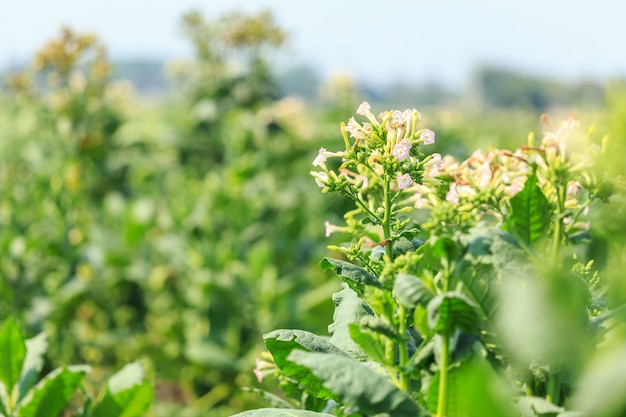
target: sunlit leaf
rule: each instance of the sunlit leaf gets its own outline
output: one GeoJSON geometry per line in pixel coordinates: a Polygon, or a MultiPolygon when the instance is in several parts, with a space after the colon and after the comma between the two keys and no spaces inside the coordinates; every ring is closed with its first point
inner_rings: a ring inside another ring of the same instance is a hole
{"type": "Polygon", "coordinates": [[[30,389],[34,386],[38,379],[44,362],[44,356],[48,347],[47,339],[45,333],[40,333],[40,334],[30,339],[26,340],[27,354],[23,366],[19,386],[19,401],[23,398],[30,389]]]}
{"type": "Polygon", "coordinates": [[[277,366],[281,368],[286,365],[286,357],[295,349],[318,352],[326,352],[346,355],[341,350],[326,339],[309,332],[301,330],[293,330],[283,329],[281,330],[276,330],[264,335],[265,344],[268,350],[272,355],[277,366]]]}
{"type": "Polygon", "coordinates": [[[39,381],[24,399],[20,408],[20,417],[45,417],[56,416],[66,407],[75,391],[79,386],[84,376],[88,371],[90,367],[82,366],[73,366],[64,368],[58,368],[39,381]]]}
{"type": "Polygon", "coordinates": [[[549,229],[551,221],[551,207],[550,203],[538,185],[537,175],[533,174],[527,180],[523,189],[511,199],[511,211],[505,222],[505,229],[509,231],[527,245],[532,245],[535,241],[544,236],[549,229]]]}
{"type": "Polygon", "coordinates": [[[11,317],[5,321],[0,329],[0,381],[4,384],[9,396],[14,386],[18,383],[26,355],[26,345],[23,338],[21,330],[14,318],[11,317]]]}

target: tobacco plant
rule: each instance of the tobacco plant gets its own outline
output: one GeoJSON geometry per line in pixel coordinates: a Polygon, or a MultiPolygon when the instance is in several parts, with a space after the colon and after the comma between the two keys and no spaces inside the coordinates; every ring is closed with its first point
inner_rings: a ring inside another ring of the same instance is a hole
{"type": "Polygon", "coordinates": [[[281,397],[253,388],[280,409],[263,409],[244,412],[236,416],[317,415],[361,416],[372,415],[419,416],[584,415],[567,409],[593,410],[568,399],[576,394],[586,361],[605,338],[616,318],[606,300],[606,288],[586,251],[591,239],[587,215],[595,200],[608,201],[615,187],[594,164],[595,158],[606,152],[607,142],[593,143],[593,130],[582,134],[577,119],[571,118],[555,128],[543,117],[547,130],[540,141],[530,134],[527,144],[514,151],[491,148],[486,152],[477,151],[462,162],[430,152],[436,133],[420,126],[420,113],[414,109],[382,112],[377,118],[366,101],[356,110],[362,121],[352,118],[340,126],[345,149],[339,151],[319,150],[311,174],[323,193],[338,193],[351,199],[355,208],[344,214],[344,225],[325,224],[327,237],[338,232],[349,239],[346,244],[328,246],[337,257],[322,258],[320,266],[337,274],[346,285],[332,297],[336,309],[326,338],[303,330],[281,329],[263,336],[269,355],[258,361],[255,373],[260,381],[269,374],[277,376],[282,393],[281,397]]]}

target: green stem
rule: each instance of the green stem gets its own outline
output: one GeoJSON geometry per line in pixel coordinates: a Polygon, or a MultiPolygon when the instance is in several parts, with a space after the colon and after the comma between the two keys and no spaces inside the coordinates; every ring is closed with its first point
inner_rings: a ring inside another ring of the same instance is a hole
{"type": "Polygon", "coordinates": [[[548,380],[548,385],[547,389],[546,400],[556,405],[559,405],[560,399],[560,388],[561,380],[560,371],[558,371],[552,374],[551,374],[548,380]]]}
{"type": "Polygon", "coordinates": [[[438,397],[438,401],[436,417],[444,417],[447,415],[448,377],[449,336],[446,330],[442,335],[441,358],[438,397]]]}
{"type": "Polygon", "coordinates": [[[374,220],[380,223],[384,222],[384,219],[380,219],[376,214],[372,212],[366,204],[361,200],[357,194],[355,194],[350,190],[348,190],[348,194],[358,206],[359,206],[374,220]]]}
{"type": "MultiPolygon", "coordinates": [[[[408,344],[405,342],[400,342],[399,349],[399,357],[400,379],[400,388],[406,392],[409,392],[410,386],[409,381],[409,377],[406,373],[406,368],[408,364],[409,359],[408,350],[408,344]]],[[[404,306],[400,304],[398,311],[398,317],[399,323],[398,330],[401,337],[405,336],[407,331],[406,326],[406,311],[404,306]]]]}
{"type": "MultiPolygon", "coordinates": [[[[410,388],[409,377],[406,373],[406,369],[409,359],[407,342],[402,340],[406,335],[407,331],[406,324],[406,311],[403,305],[398,304],[398,332],[402,341],[394,343],[394,354],[397,349],[399,357],[398,360],[399,364],[400,382],[400,387],[403,391],[408,392],[410,388]]],[[[384,215],[382,224],[384,239],[387,243],[385,247],[387,256],[390,262],[393,262],[393,245],[389,240],[391,236],[392,204],[392,199],[390,191],[390,180],[385,175],[383,193],[384,215]]]]}
{"type": "Polygon", "coordinates": [[[553,240],[552,254],[552,258],[553,262],[556,262],[556,258],[559,252],[562,241],[563,225],[563,220],[562,215],[564,211],[564,205],[566,188],[562,186],[557,186],[557,211],[555,217],[555,226],[553,240]]]}
{"type": "MultiPolygon", "coordinates": [[[[391,209],[390,182],[386,176],[384,179],[384,187],[383,191],[384,193],[383,197],[384,213],[382,224],[383,229],[384,239],[386,241],[391,238],[391,209]]],[[[390,261],[393,261],[392,245],[390,241],[385,247],[387,255],[390,261]]]]}

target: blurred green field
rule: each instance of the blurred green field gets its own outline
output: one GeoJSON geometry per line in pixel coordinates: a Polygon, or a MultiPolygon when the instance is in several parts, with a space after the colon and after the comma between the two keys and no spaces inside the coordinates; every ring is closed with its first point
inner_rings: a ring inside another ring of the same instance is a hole
{"type": "MultiPolygon", "coordinates": [[[[334,305],[329,297],[341,284],[317,266],[333,239],[324,238],[324,220],[336,220],[349,206],[342,198],[323,196],[309,175],[310,164],[320,147],[336,148],[341,141],[339,123],[348,119],[365,95],[352,83],[339,79],[325,80],[318,97],[309,99],[279,94],[265,51],[281,47],[284,34],[267,16],[232,16],[210,23],[195,13],[185,16],[187,35],[196,52],[195,60],[171,65],[171,94],[157,98],[137,97],[127,84],[114,82],[98,42],[67,30],[55,44],[47,45],[23,78],[8,80],[0,100],[0,321],[11,315],[19,320],[30,337],[44,330],[50,337],[47,367],[83,362],[95,367],[88,380],[93,388],[126,362],[142,360],[156,389],[153,416],[225,416],[265,404],[259,397],[242,391],[243,387],[263,387],[254,377],[255,358],[263,351],[262,334],[277,328],[303,328],[323,334],[334,305]],[[227,65],[234,58],[241,64],[236,73],[227,65]],[[70,54],[62,45],[83,45],[70,54]]],[[[538,108],[499,108],[444,105],[421,108],[425,124],[437,132],[436,152],[464,156],[490,145],[513,148],[525,142],[529,131],[542,131],[538,108]]],[[[556,121],[573,111],[585,126],[597,125],[598,135],[609,134],[619,151],[626,142],[626,88],[617,84],[607,86],[603,105],[548,109],[549,117],[556,121]]],[[[608,222],[600,216],[597,234],[608,245],[606,251],[620,255],[607,260],[608,265],[619,265],[624,256],[624,217],[608,222]]],[[[623,290],[616,297],[626,297],[626,286],[615,267],[613,281],[623,290]]],[[[623,153],[606,164],[618,174],[623,153]]],[[[393,109],[397,103],[372,103],[377,110],[393,109]]]]}

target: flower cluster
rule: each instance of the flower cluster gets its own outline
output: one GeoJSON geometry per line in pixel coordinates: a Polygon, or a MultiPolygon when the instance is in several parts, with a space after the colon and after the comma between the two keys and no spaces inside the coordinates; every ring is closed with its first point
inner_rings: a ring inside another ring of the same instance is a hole
{"type": "MultiPolygon", "coordinates": [[[[322,147],[312,164],[323,170],[311,172],[320,188],[328,187],[332,182],[338,180],[329,171],[325,164],[329,157],[342,157],[346,163],[345,167],[361,165],[371,170],[376,177],[386,174],[396,179],[397,188],[406,189],[416,182],[421,182],[420,170],[429,158],[425,158],[419,151],[419,144],[428,145],[435,143],[435,133],[428,129],[417,130],[417,125],[421,118],[420,113],[414,109],[408,109],[402,112],[398,110],[381,112],[377,119],[371,111],[371,107],[368,102],[364,102],[357,108],[357,114],[365,117],[368,121],[358,122],[353,116],[346,124],[342,124],[341,130],[346,146],[346,150],[341,152],[329,152],[322,147]]],[[[364,180],[363,175],[352,173],[346,170],[341,170],[340,175],[345,176],[353,184],[355,179],[364,180]]]]}
{"type": "MultiPolygon", "coordinates": [[[[310,172],[318,185],[325,192],[339,192],[352,198],[374,224],[382,224],[384,214],[377,213],[371,208],[383,206],[382,200],[390,197],[398,206],[400,194],[412,190],[412,186],[423,183],[425,170],[439,165],[442,159],[439,154],[425,155],[421,149],[423,145],[431,145],[435,143],[435,134],[432,130],[417,128],[422,116],[416,109],[383,111],[377,117],[373,114],[369,102],[363,102],[355,112],[365,120],[359,121],[354,117],[341,125],[341,133],[344,140],[345,150],[333,153],[324,148],[320,149],[312,164],[320,170],[310,172]],[[337,169],[330,169],[327,164],[329,158],[338,158],[342,161],[337,169]]],[[[331,229],[326,225],[327,235],[331,229]]],[[[396,212],[388,214],[393,216],[396,212]]]]}
{"type": "Polygon", "coordinates": [[[425,177],[431,179],[413,187],[415,193],[412,199],[415,208],[432,209],[435,218],[432,223],[449,223],[453,217],[458,221],[464,213],[468,222],[474,223],[489,213],[501,222],[507,214],[509,201],[523,189],[529,175],[535,174],[542,191],[556,211],[560,213],[565,227],[570,231],[588,229],[588,223],[579,221],[580,217],[586,215],[597,183],[591,173],[594,157],[601,152],[600,146],[589,142],[589,134],[581,135],[579,122],[574,117],[562,122],[558,129],[553,129],[544,115],[543,120],[548,127],[538,147],[534,143],[534,136],[530,135],[528,144],[514,151],[491,148],[486,152],[477,150],[466,160],[459,162],[447,156],[426,167],[425,177]]]}

